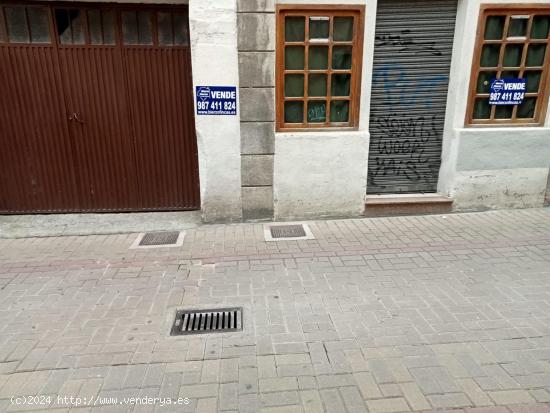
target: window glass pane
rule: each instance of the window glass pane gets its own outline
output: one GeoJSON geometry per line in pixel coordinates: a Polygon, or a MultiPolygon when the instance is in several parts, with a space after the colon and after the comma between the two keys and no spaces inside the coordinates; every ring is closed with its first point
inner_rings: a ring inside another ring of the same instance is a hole
{"type": "Polygon", "coordinates": [[[353,36],[353,23],[354,17],[334,17],[333,26],[333,41],[351,41],[353,36]]]}
{"type": "Polygon", "coordinates": [[[107,11],[102,11],[103,33],[103,44],[112,45],[116,44],[115,37],[115,16],[114,11],[110,10],[105,10],[107,11]]]}
{"type": "Polygon", "coordinates": [[[309,18],[309,39],[323,39],[328,41],[329,34],[330,20],[328,17],[316,17],[314,16],[309,18]]]}
{"type": "Polygon", "coordinates": [[[502,71],[500,74],[499,78],[502,79],[510,79],[519,78],[519,71],[502,71]]]}
{"type": "Polygon", "coordinates": [[[473,119],[489,119],[490,117],[491,111],[491,107],[488,103],[488,99],[486,98],[479,98],[475,100],[475,101],[473,113],[473,119]]]}
{"type": "Polygon", "coordinates": [[[0,7],[0,42],[7,42],[7,36],[5,32],[4,21],[5,21],[4,18],[2,7],[0,7]]]}
{"type": "Polygon", "coordinates": [[[304,69],[304,46],[287,46],[285,49],[285,68],[292,70],[300,70],[304,69]]]}
{"type": "Polygon", "coordinates": [[[284,117],[285,123],[303,123],[303,101],[287,101],[284,105],[284,117]]]}
{"type": "Polygon", "coordinates": [[[476,90],[477,93],[489,93],[490,91],[490,84],[492,80],[496,78],[496,72],[490,71],[488,72],[480,72],[478,76],[478,78],[476,90]]]}
{"type": "Polygon", "coordinates": [[[173,39],[172,22],[171,13],[165,12],[160,12],[157,14],[158,36],[158,43],[163,46],[168,45],[173,45],[173,39]]]}
{"type": "Polygon", "coordinates": [[[91,44],[103,44],[102,26],[101,11],[99,10],[88,10],[88,24],[90,36],[90,40],[91,44]]]}
{"type": "Polygon", "coordinates": [[[332,69],[351,69],[352,59],[352,46],[334,46],[332,53],[332,69]]]}
{"type": "Polygon", "coordinates": [[[85,36],[84,25],[85,15],[78,9],[56,9],[55,14],[56,26],[59,39],[62,44],[85,44],[85,36]]]}
{"type": "Polygon", "coordinates": [[[518,106],[517,113],[517,118],[521,118],[525,119],[534,117],[535,110],[537,99],[536,97],[526,97],[521,105],[518,106]]]}
{"type": "Polygon", "coordinates": [[[526,62],[526,66],[532,67],[535,66],[542,66],[544,62],[546,48],[546,44],[530,44],[528,50],[526,62]]]}
{"type": "Polygon", "coordinates": [[[115,44],[114,13],[112,10],[88,10],[88,24],[91,44],[103,44],[110,45],[115,44]]]}
{"type": "Polygon", "coordinates": [[[349,118],[349,101],[331,101],[330,105],[330,122],[348,122],[349,118]]]}
{"type": "Polygon", "coordinates": [[[72,40],[72,44],[85,44],[85,14],[81,10],[75,9],[69,9],[69,15],[71,22],[72,40]]]}
{"type": "Polygon", "coordinates": [[[307,122],[317,123],[326,121],[326,101],[308,101],[307,122]]]}
{"type": "Polygon", "coordinates": [[[55,9],[55,15],[56,27],[60,42],[63,44],[68,44],[72,43],[71,28],[71,18],[68,10],[64,9],[55,9]]]}
{"type": "Polygon", "coordinates": [[[122,25],[123,39],[125,44],[138,44],[138,29],[136,12],[132,11],[122,11],[122,25]]]}
{"type": "Polygon", "coordinates": [[[142,11],[138,11],[138,24],[139,30],[138,28],[139,38],[139,44],[147,45],[152,44],[152,28],[151,17],[152,17],[150,12],[142,11]]]}
{"type": "Polygon", "coordinates": [[[519,67],[521,64],[522,55],[524,44],[508,44],[505,49],[504,53],[503,64],[504,67],[519,67]]]}
{"type": "Polygon", "coordinates": [[[550,16],[535,16],[533,19],[531,33],[531,38],[536,39],[544,39],[548,38],[550,25],[550,16]]]}
{"type": "Polygon", "coordinates": [[[304,75],[300,74],[290,74],[285,76],[285,97],[304,97],[304,75]]]}
{"type": "Polygon", "coordinates": [[[511,105],[499,105],[495,107],[495,119],[510,119],[512,118],[513,106],[511,105]]]}
{"type": "Polygon", "coordinates": [[[482,49],[480,65],[482,67],[494,67],[498,66],[500,47],[500,45],[484,45],[482,49]]]}
{"type": "Polygon", "coordinates": [[[531,92],[536,93],[539,89],[541,76],[542,72],[540,71],[526,71],[523,76],[523,77],[526,81],[526,90],[528,93],[531,92]]]}
{"type": "Polygon", "coordinates": [[[327,96],[327,76],[324,74],[310,74],[308,82],[308,96],[327,96]]]}
{"type": "Polygon", "coordinates": [[[309,46],[309,70],[324,70],[328,68],[328,46],[309,46]]]}
{"type": "Polygon", "coordinates": [[[508,37],[525,37],[527,33],[527,29],[529,18],[524,16],[511,16],[508,29],[508,37]]]}
{"type": "Polygon", "coordinates": [[[298,16],[286,16],[285,19],[285,41],[289,42],[300,41],[304,41],[305,37],[305,18],[298,16]]]}
{"type": "Polygon", "coordinates": [[[332,96],[349,96],[350,92],[350,86],[351,74],[333,74],[331,81],[332,85],[331,86],[331,92],[332,96]]]}
{"type": "Polygon", "coordinates": [[[22,7],[5,7],[5,16],[7,24],[7,29],[9,37],[9,41],[15,43],[25,43],[30,42],[29,34],[27,29],[27,25],[25,13],[25,9],[22,7]]]}
{"type": "Polygon", "coordinates": [[[50,31],[49,16],[48,9],[43,8],[29,7],[27,11],[31,33],[31,38],[33,43],[48,43],[51,41],[50,36],[50,31]]]}
{"type": "Polygon", "coordinates": [[[486,21],[486,25],[485,30],[484,39],[489,40],[497,40],[502,38],[505,20],[505,16],[488,16],[486,21]]]}
{"type": "Polygon", "coordinates": [[[189,36],[188,35],[188,23],[186,15],[182,13],[173,13],[173,23],[174,39],[175,45],[187,45],[189,36]]]}

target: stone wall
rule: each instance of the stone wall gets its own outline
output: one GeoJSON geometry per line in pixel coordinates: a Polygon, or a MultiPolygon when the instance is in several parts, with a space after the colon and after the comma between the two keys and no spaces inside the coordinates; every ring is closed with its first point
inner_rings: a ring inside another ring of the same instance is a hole
{"type": "Polygon", "coordinates": [[[275,95],[275,7],[274,0],[237,0],[237,7],[240,102],[241,138],[241,175],[242,211],[244,219],[270,219],[273,215],[273,169],[274,147],[275,95]]]}

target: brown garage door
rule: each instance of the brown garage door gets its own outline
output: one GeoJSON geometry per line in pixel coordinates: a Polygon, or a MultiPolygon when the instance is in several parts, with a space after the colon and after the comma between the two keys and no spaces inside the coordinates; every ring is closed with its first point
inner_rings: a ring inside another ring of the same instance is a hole
{"type": "Polygon", "coordinates": [[[94,211],[194,210],[200,207],[197,153],[194,123],[187,7],[140,6],[55,3],[47,6],[25,2],[25,5],[0,3],[0,77],[4,84],[0,99],[0,213],[94,211]]]}

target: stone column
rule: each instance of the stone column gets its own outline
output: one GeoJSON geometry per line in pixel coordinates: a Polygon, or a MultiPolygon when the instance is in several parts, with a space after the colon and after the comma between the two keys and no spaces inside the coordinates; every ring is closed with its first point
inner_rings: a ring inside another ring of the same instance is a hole
{"type": "Polygon", "coordinates": [[[273,168],[274,146],[275,96],[275,9],[274,0],[237,0],[238,18],[238,42],[240,99],[241,141],[242,211],[244,219],[270,219],[273,215],[273,168]]]}

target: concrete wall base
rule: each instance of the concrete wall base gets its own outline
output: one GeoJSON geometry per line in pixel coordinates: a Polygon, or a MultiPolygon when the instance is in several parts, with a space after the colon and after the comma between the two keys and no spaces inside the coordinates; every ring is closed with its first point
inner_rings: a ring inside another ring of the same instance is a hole
{"type": "Polygon", "coordinates": [[[342,132],[337,134],[333,132],[278,133],[275,141],[274,186],[275,219],[291,219],[323,217],[362,216],[364,207],[369,140],[369,134],[365,130],[357,132],[342,132]]]}

